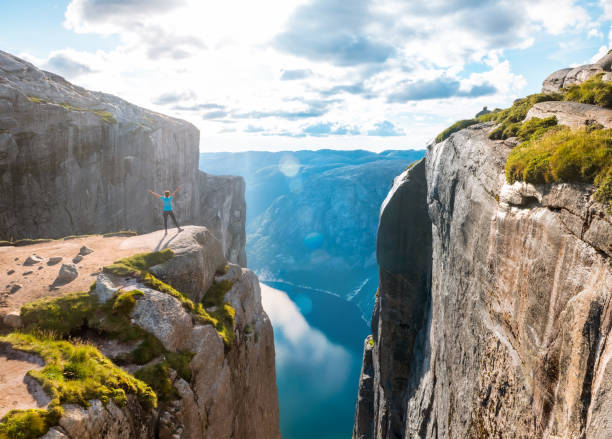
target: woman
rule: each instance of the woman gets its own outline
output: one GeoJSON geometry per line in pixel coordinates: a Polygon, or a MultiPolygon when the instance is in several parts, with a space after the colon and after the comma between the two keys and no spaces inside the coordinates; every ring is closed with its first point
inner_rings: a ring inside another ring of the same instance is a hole
{"type": "Polygon", "coordinates": [[[179,232],[182,232],[183,230],[178,224],[173,212],[172,203],[173,196],[176,194],[180,187],[180,185],[171,195],[169,190],[164,191],[164,196],[161,195],[149,190],[150,193],[162,200],[163,204],[163,214],[164,220],[165,234],[167,234],[167,219],[169,215],[174,222],[179,232]]]}

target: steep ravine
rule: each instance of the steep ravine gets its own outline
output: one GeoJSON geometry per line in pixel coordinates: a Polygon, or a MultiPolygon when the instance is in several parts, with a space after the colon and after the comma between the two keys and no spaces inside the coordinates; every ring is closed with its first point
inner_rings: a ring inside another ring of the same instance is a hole
{"type": "MultiPolygon", "coordinates": [[[[483,123],[459,131],[442,142],[428,146],[426,159],[395,179],[394,186],[382,207],[378,235],[378,259],[381,280],[372,323],[373,338],[366,341],[353,438],[485,438],[489,437],[582,438],[612,438],[612,335],[612,219],[603,205],[592,200],[592,185],[561,183],[535,186],[523,183],[505,184],[504,165],[515,143],[488,139],[493,123],[483,123]]],[[[560,115],[566,103],[548,103],[560,115]]]]}

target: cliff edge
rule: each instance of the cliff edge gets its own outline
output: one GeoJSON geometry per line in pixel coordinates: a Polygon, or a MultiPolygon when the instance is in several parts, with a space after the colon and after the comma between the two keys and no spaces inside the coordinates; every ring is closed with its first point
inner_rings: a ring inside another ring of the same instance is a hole
{"type": "MultiPolygon", "coordinates": [[[[507,157],[524,141],[535,145],[538,140],[526,140],[533,126],[555,125],[549,136],[604,135],[610,110],[589,104],[561,101],[562,95],[532,106],[531,121],[473,121],[471,125],[428,147],[425,159],[395,179],[394,186],[382,207],[378,233],[378,260],[381,278],[372,321],[373,338],[366,340],[353,438],[517,438],[612,438],[612,332],[612,215],[593,195],[595,187],[590,183],[508,181],[507,157]],[[511,134],[499,136],[500,126],[511,134]],[[595,113],[598,117],[596,126],[591,121],[595,113]]],[[[569,69],[556,75],[576,86],[594,75],[568,75],[569,69]]],[[[611,65],[599,62],[594,74],[609,71],[611,65]]],[[[549,76],[544,89],[551,87],[549,76]]]]}
{"type": "Polygon", "coordinates": [[[0,434],[9,437],[30,437],[86,439],[154,438],[159,439],[196,438],[280,438],[272,326],[262,306],[258,279],[253,272],[227,261],[220,241],[205,227],[188,226],[182,233],[165,235],[162,231],[130,237],[110,237],[92,236],[48,242],[21,247],[0,247],[0,256],[17,254],[16,249],[30,255],[11,262],[11,278],[26,279],[28,283],[11,293],[12,312],[4,315],[5,333],[0,339],[0,361],[4,366],[0,393],[12,396],[0,399],[0,434]],[[76,252],[80,259],[75,263],[61,256],[62,251],[76,252]],[[32,302],[43,285],[49,287],[46,295],[32,302]],[[83,291],[80,280],[93,284],[83,291]],[[53,272],[55,279],[49,286],[48,272],[53,272]],[[108,262],[109,255],[122,258],[108,262]]]}
{"type": "Polygon", "coordinates": [[[214,176],[198,171],[199,131],[190,123],[138,107],[112,95],[85,90],[52,73],[40,70],[31,64],[0,50],[0,203],[0,240],[18,240],[24,238],[57,238],[70,235],[112,232],[129,228],[143,234],[162,227],[161,209],[158,200],[147,194],[147,188],[159,193],[166,189],[173,190],[180,185],[181,189],[174,200],[180,223],[206,226],[221,240],[228,260],[246,267],[245,242],[246,209],[244,195],[244,180],[240,177],[214,176]]]}

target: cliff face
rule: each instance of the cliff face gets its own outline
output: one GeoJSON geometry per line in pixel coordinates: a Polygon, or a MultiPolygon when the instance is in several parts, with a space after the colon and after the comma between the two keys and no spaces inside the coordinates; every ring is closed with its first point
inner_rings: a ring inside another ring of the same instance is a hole
{"type": "MultiPolygon", "coordinates": [[[[280,438],[278,400],[276,386],[273,333],[271,324],[262,306],[258,279],[252,271],[226,261],[221,243],[204,227],[188,226],[183,233],[166,236],[159,232],[127,238],[115,238],[110,244],[90,237],[93,253],[84,257],[94,261],[112,245],[124,251],[136,252],[171,249],[171,256],[145,270],[159,280],[152,282],[145,276],[108,266],[97,276],[95,285],[88,294],[82,293],[69,299],[64,293],[45,302],[36,302],[21,308],[21,318],[12,325],[17,328],[46,330],[50,323],[59,335],[64,327],[48,314],[62,311],[62,300],[73,300],[67,315],[59,315],[60,321],[72,322],[69,334],[94,346],[115,365],[151,386],[157,393],[157,406],[147,406],[127,390],[126,403],[112,396],[105,399],[88,397],[87,403],[63,402],[68,396],[60,396],[62,415],[45,434],[45,438],[97,439],[148,438],[169,439],[186,438],[248,438],[271,439],[280,438]],[[121,298],[133,293],[133,307],[121,308],[121,298]],[[173,362],[173,358],[183,358],[185,363],[173,362]],[[89,308],[82,318],[74,317],[89,308]],[[211,322],[211,315],[220,323],[211,322]],[[196,305],[204,304],[204,311],[196,305]]],[[[57,252],[58,244],[49,243],[29,247],[43,258],[33,277],[44,276],[44,262],[53,251],[57,252]]],[[[13,344],[13,349],[30,351],[28,347],[13,343],[10,334],[6,340],[13,344]]],[[[84,267],[78,275],[88,277],[84,267]]],[[[114,383],[113,392],[123,385],[114,383]]],[[[7,356],[5,348],[0,357],[7,356]]]]}
{"type": "MultiPolygon", "coordinates": [[[[425,160],[398,177],[381,211],[378,235],[378,258],[381,280],[373,318],[373,344],[366,343],[353,438],[472,437],[522,437],[611,438],[612,326],[612,218],[606,214],[604,206],[592,200],[593,186],[574,184],[529,185],[524,183],[506,184],[504,173],[505,160],[515,143],[488,139],[492,124],[478,124],[455,134],[443,142],[429,146],[425,160]]],[[[556,114],[564,112],[563,102],[553,109],[556,114]]]]}
{"type": "Polygon", "coordinates": [[[0,193],[0,239],[11,239],[47,237],[51,238],[79,234],[112,232],[122,229],[133,229],[141,233],[159,229],[162,223],[160,202],[146,192],[148,188],[158,192],[182,186],[174,201],[180,224],[206,225],[223,243],[227,257],[233,262],[246,266],[244,249],[246,208],[244,198],[244,180],[239,177],[216,177],[198,171],[199,132],[192,124],[138,107],[111,95],[89,91],[71,84],[55,74],[42,71],[22,60],[0,50],[0,193]]]}

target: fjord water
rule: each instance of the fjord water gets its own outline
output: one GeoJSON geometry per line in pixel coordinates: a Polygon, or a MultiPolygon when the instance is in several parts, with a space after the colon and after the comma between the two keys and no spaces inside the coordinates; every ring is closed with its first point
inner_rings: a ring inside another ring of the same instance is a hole
{"type": "Polygon", "coordinates": [[[351,437],[362,356],[364,339],[370,332],[369,325],[378,279],[378,267],[376,263],[376,235],[380,205],[387,194],[395,177],[414,161],[423,157],[424,151],[401,150],[384,152],[320,150],[312,151],[205,153],[200,154],[200,170],[214,174],[244,176],[247,211],[247,264],[267,286],[262,283],[262,301],[274,327],[281,430],[284,439],[347,439],[351,437]]]}
{"type": "Polygon", "coordinates": [[[276,367],[282,436],[286,439],[347,439],[351,437],[356,396],[362,358],[363,340],[370,331],[357,306],[329,293],[278,282],[261,283],[263,305],[271,320],[274,329],[276,356],[276,367]]]}

